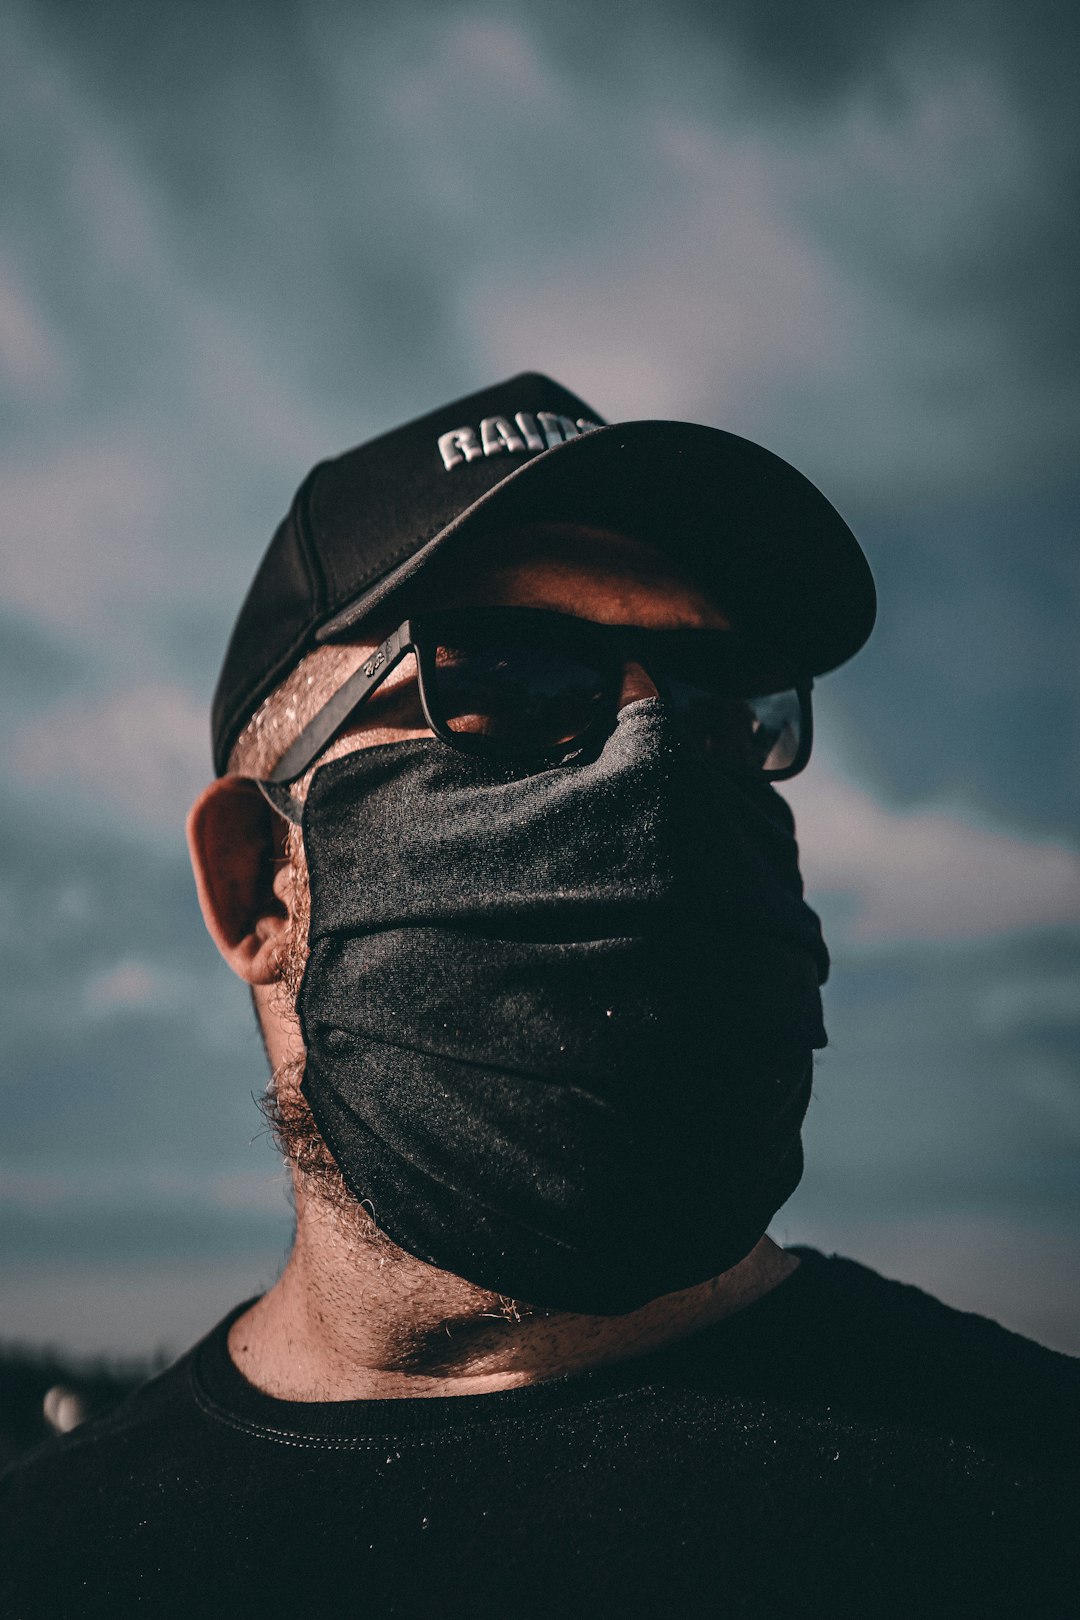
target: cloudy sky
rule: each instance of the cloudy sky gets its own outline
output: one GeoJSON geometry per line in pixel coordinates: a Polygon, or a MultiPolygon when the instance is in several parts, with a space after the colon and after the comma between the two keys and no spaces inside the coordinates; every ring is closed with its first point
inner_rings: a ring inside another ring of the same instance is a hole
{"type": "Polygon", "coordinates": [[[5,1333],[88,1348],[178,1346],[276,1274],[290,1232],[279,1172],[251,1098],[264,1081],[246,1000],[202,934],[181,844],[182,813],[209,773],[207,706],[233,613],[272,529],[310,463],[457,395],[525,368],[550,371],[611,419],[661,415],[714,423],[766,443],[818,481],[860,535],[880,583],[880,624],[867,651],[818,688],[820,741],[810,773],[792,786],[810,892],[825,918],[835,962],[802,1185],[773,1232],[835,1248],[1080,1352],[1080,900],[1078,672],[1077,117],[1067,8],[1047,3],[589,3],[211,4],[3,0],[0,135],[5,221],[0,248],[0,658],[9,728],[1,759],[4,1049],[0,1197],[5,1333]]]}

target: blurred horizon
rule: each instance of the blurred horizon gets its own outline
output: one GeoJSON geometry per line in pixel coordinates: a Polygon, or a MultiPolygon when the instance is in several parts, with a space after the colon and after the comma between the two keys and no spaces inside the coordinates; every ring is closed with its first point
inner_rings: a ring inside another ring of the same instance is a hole
{"type": "Polygon", "coordinates": [[[790,787],[809,898],[822,915],[833,959],[801,1187],[770,1228],[777,1239],[832,1248],[1058,1347],[1080,1353],[1080,795],[1078,495],[1077,107],[1070,62],[1080,23],[1056,3],[706,4],[693,0],[531,6],[418,0],[358,11],[337,0],[250,5],[0,0],[6,44],[0,124],[7,210],[0,250],[0,664],[13,716],[0,790],[9,835],[2,859],[5,1138],[0,1146],[0,1336],[84,1353],[177,1351],[277,1275],[292,1230],[281,1170],[255,1104],[265,1069],[245,992],[217,957],[199,919],[182,840],[185,809],[210,776],[208,703],[232,620],[269,537],[310,464],[464,393],[526,368],[550,372],[611,420],[661,416],[711,423],[768,445],[817,482],[858,534],[879,582],[880,620],[865,652],[817,685],[815,759],[790,787]]]}

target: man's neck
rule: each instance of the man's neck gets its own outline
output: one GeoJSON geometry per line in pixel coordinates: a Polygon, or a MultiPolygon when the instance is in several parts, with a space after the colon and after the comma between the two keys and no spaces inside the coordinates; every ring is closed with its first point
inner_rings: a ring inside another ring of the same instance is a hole
{"type": "Polygon", "coordinates": [[[258,1388],[281,1399],[316,1401],[482,1394],[536,1382],[645,1354],[732,1315],[773,1289],[797,1267],[799,1261],[764,1237],[736,1267],[699,1285],[654,1300],[627,1315],[610,1317],[530,1310],[409,1257],[378,1233],[364,1211],[340,1212],[297,1188],[297,1241],[281,1278],[229,1331],[229,1351],[238,1368],[258,1388]]]}

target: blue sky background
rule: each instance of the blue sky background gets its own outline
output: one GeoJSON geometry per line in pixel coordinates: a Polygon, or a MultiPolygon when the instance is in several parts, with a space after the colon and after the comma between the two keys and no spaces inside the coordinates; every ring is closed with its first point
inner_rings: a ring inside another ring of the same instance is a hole
{"type": "Polygon", "coordinates": [[[1078,381],[1076,28],[1063,4],[778,3],[466,4],[98,4],[3,0],[0,129],[5,224],[0,249],[0,667],[8,726],[2,755],[0,1263],[4,1335],[91,1349],[178,1348],[277,1272],[290,1234],[281,1176],[251,1097],[265,1080],[246,999],[202,933],[182,846],[182,815],[209,772],[207,705],[234,612],[272,529],[310,463],[456,395],[527,367],[551,371],[611,419],[664,415],[710,422],[764,442],[818,481],[859,533],[879,579],[882,616],[867,652],[819,686],[819,743],[810,772],[791,787],[809,890],[824,916],[835,962],[802,1183],[773,1234],[837,1249],[1080,1353],[1080,723],[1078,719],[1078,381]]]}

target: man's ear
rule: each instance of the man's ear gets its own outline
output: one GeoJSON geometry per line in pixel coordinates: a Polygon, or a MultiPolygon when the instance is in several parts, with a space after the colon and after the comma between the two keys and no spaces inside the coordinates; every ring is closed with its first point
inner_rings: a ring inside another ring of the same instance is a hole
{"type": "Polygon", "coordinates": [[[290,921],[287,907],[275,891],[274,880],[284,854],[287,823],[273,811],[252,780],[229,775],[210,784],[192,806],[187,819],[187,837],[199,901],[206,926],[226,962],[243,980],[253,985],[268,985],[280,979],[279,954],[290,921]]]}

